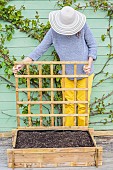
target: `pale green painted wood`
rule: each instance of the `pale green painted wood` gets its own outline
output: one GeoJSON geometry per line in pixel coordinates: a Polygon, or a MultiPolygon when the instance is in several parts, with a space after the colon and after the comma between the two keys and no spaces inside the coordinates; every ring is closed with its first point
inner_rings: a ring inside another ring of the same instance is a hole
{"type": "MultiPolygon", "coordinates": [[[[36,40],[33,41],[32,39],[28,38],[13,38],[12,41],[8,42],[8,40],[5,44],[8,48],[11,47],[9,48],[16,47],[18,48],[19,47],[28,47],[32,45],[33,46],[38,46],[39,42],[36,40]]],[[[110,42],[109,43],[109,38],[106,38],[105,41],[102,41],[100,37],[99,38],[95,38],[96,41],[98,46],[105,46],[106,47],[110,42]]]]}
{"type": "MultiPolygon", "coordinates": [[[[100,74],[96,76],[94,80],[95,83],[102,79],[106,78],[105,74],[100,74]]],[[[106,81],[106,82],[113,83],[113,80],[111,79],[107,80],[106,81]]],[[[112,76],[113,73],[112,73],[110,74],[108,75],[111,76],[112,76]]]]}
{"type": "MultiPolygon", "coordinates": [[[[103,11],[100,12],[100,11],[93,12],[93,9],[88,9],[90,10],[85,9],[87,10],[78,10],[81,12],[86,15],[87,18],[96,18],[100,19],[107,18],[106,13],[103,11]],[[89,14],[90,12],[90,16],[89,14]]],[[[30,16],[30,18],[35,18],[36,12],[35,10],[30,10],[26,9],[28,10],[24,10],[23,9],[22,14],[24,17],[25,18],[29,18],[29,14],[30,16]]],[[[48,18],[49,14],[52,10],[51,9],[47,9],[45,10],[39,9],[41,10],[37,10],[40,17],[41,18],[48,18]]],[[[54,9],[53,10],[54,12],[54,9]]]]}
{"type": "MultiPolygon", "coordinates": [[[[110,65],[106,66],[104,70],[105,74],[106,72],[110,73],[113,73],[112,67],[113,69],[113,64],[110,65]]],[[[102,69],[103,65],[95,65],[95,73],[96,73],[102,69]]]]}
{"type": "MultiPolygon", "coordinates": [[[[15,109],[16,111],[16,102],[11,102],[11,101],[7,103],[7,101],[5,102],[0,102],[0,113],[1,115],[1,111],[4,110],[9,110],[9,115],[10,113],[11,115],[10,110],[15,109]]],[[[1,118],[0,120],[2,121],[1,118]]],[[[7,96],[6,95],[6,97],[7,97],[7,96]]]]}
{"type": "Polygon", "coordinates": [[[8,1],[10,2],[6,5],[8,6],[9,5],[13,5],[11,6],[15,5],[17,8],[17,9],[21,8],[22,5],[24,5],[26,9],[35,10],[44,9],[42,10],[50,9],[54,9],[56,7],[57,8],[55,4],[57,3],[54,1],[48,1],[44,0],[46,1],[8,1]]]}
{"type": "MultiPolygon", "coordinates": [[[[106,34],[106,29],[104,28],[98,29],[100,28],[96,29],[98,28],[92,28],[91,30],[93,33],[94,37],[102,38],[101,37],[102,34],[106,34]]],[[[25,33],[18,31],[20,30],[15,30],[15,35],[14,33],[13,38],[28,38],[28,35],[25,33]]],[[[1,21],[1,22],[3,26],[4,29],[4,24],[5,26],[6,22],[1,21]]],[[[113,29],[111,29],[111,35],[113,38],[113,29]]],[[[10,25],[9,24],[9,23],[6,24],[10,25]]]]}
{"type": "MultiPolygon", "coordinates": [[[[8,48],[10,52],[10,55],[15,55],[13,56],[17,55],[20,56],[25,55],[25,56],[29,55],[29,53],[33,51],[36,46],[27,46],[29,47],[25,47],[13,48],[14,47],[10,48],[11,47],[8,48]]],[[[109,53],[109,49],[106,45],[106,47],[98,47],[98,55],[107,55],[109,53]]],[[[45,54],[47,55],[51,55],[51,51],[53,50],[53,46],[52,48],[51,46],[45,54]]]]}
{"type": "MultiPolygon", "coordinates": [[[[103,19],[99,19],[99,23],[98,21],[97,23],[98,19],[94,18],[89,18],[91,19],[87,19],[87,22],[90,28],[92,29],[96,28],[100,29],[104,29],[102,28],[107,29],[108,27],[108,20],[104,18],[103,19]],[[96,23],[96,27],[95,24],[94,23],[96,23]]],[[[48,21],[49,20],[44,18],[42,19],[41,17],[40,22],[41,23],[42,23],[46,24],[48,21]]],[[[113,25],[113,21],[111,21],[112,26],[113,25]]],[[[0,22],[3,23],[5,22],[0,22]]]]}
{"type": "MultiPolygon", "coordinates": [[[[95,62],[95,73],[97,73],[103,66],[107,59],[107,54],[109,53],[109,49],[106,44],[110,43],[108,37],[103,43],[101,40],[101,35],[106,33],[106,29],[108,26],[108,19],[104,16],[106,16],[106,12],[102,11],[97,11],[99,12],[94,13],[92,8],[88,8],[87,10],[81,11],[85,14],[87,18],[87,22],[91,29],[97,42],[98,48],[98,58],[95,62]]],[[[0,131],[5,131],[12,130],[12,128],[16,128],[16,115],[15,89],[14,88],[8,89],[5,87],[7,83],[3,80],[0,77],[0,118],[1,116],[0,123],[0,131]],[[5,114],[8,114],[14,117],[10,117],[5,114]]],[[[39,13],[40,17],[40,22],[42,22],[46,23],[48,20],[48,16],[49,12],[58,8],[59,7],[55,6],[56,1],[52,0],[53,1],[43,0],[32,0],[34,1],[28,0],[24,1],[18,0],[13,0],[8,3],[8,5],[15,5],[18,10],[22,4],[26,7],[26,10],[22,12],[24,16],[24,18],[28,17],[34,19],[35,17],[35,13],[36,9],[39,13]]],[[[14,55],[18,59],[16,60],[20,60],[20,56],[24,55],[26,56],[38,45],[38,41],[30,38],[28,38],[27,34],[19,32],[18,30],[15,30],[15,34],[13,35],[13,39],[11,42],[7,42],[6,45],[10,51],[10,56],[14,55]]],[[[95,97],[100,98],[104,95],[102,94],[107,94],[113,91],[113,79],[110,79],[101,84],[96,88],[93,88],[91,98],[91,102],[93,102],[95,98],[95,97]]],[[[109,114],[106,114],[102,115],[90,116],[90,123],[91,121],[90,127],[92,127],[96,130],[98,130],[113,129],[113,123],[109,123],[105,125],[102,123],[94,123],[97,122],[104,121],[104,119],[108,119],[109,122],[109,114]]],[[[97,76],[94,80],[93,85],[103,78],[107,78],[105,76],[105,72],[110,72],[109,76],[113,74],[113,60],[111,60],[106,68],[102,74],[97,76]]],[[[54,48],[52,47],[39,59],[43,61],[46,57],[46,60],[52,60],[53,56],[51,56],[51,52],[54,48]]],[[[113,102],[113,94],[110,98],[106,99],[105,103],[109,102],[113,102]]],[[[106,112],[109,112],[109,110],[113,110],[113,106],[110,106],[106,108],[106,112]]],[[[82,5],[85,5],[83,1],[80,0],[76,2],[78,3],[82,3],[82,5]]],[[[1,21],[2,25],[9,24],[10,23],[1,21]]],[[[0,70],[0,75],[4,76],[3,75],[3,70],[0,70]]],[[[112,38],[113,36],[113,30],[112,28],[111,32],[112,38]]],[[[15,83],[14,78],[10,79],[15,83]]],[[[26,97],[23,93],[21,97],[26,97]]],[[[34,112],[38,111],[34,107],[34,112]]],[[[112,20],[112,24],[113,26],[113,22],[112,20]]]]}
{"type": "MultiPolygon", "coordinates": [[[[52,1],[54,0],[49,1],[45,0],[41,1],[42,0],[38,1],[40,0],[36,1],[29,1],[25,0],[27,1],[10,1],[8,5],[16,5],[18,9],[19,7],[20,9],[21,5],[23,5],[28,9],[34,9],[32,10],[42,9],[46,10],[47,9],[55,9],[56,8],[57,9],[58,8],[56,4],[57,1],[52,1]]],[[[80,0],[79,1],[77,0],[77,3],[75,4],[79,4],[80,2],[81,6],[84,6],[88,1],[85,2],[80,0]]],[[[89,9],[92,9],[90,6],[89,9]]]]}

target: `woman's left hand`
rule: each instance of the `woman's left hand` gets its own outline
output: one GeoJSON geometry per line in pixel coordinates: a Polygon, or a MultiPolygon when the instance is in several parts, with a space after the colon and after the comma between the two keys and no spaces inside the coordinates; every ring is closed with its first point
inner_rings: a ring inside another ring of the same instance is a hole
{"type": "Polygon", "coordinates": [[[84,71],[87,75],[90,74],[91,70],[91,66],[89,65],[84,65],[83,68],[84,71]]]}

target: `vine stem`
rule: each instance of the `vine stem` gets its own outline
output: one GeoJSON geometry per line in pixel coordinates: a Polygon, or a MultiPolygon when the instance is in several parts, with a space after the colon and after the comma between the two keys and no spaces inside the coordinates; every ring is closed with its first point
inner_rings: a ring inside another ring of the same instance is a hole
{"type": "Polygon", "coordinates": [[[102,82],[98,82],[94,85],[92,86],[93,88],[96,87],[104,81],[104,82],[109,79],[113,78],[113,76],[110,76],[104,79],[103,80],[102,82]]]}
{"type": "Polygon", "coordinates": [[[109,93],[105,96],[104,96],[96,101],[90,104],[91,107],[97,103],[104,100],[109,97],[113,95],[113,91],[112,91],[109,93]]]}
{"type": "Polygon", "coordinates": [[[99,72],[94,75],[94,78],[98,75],[102,73],[104,69],[107,65],[110,60],[113,59],[113,57],[111,57],[112,53],[112,42],[111,31],[110,27],[111,25],[111,21],[112,17],[110,15],[109,20],[108,30],[107,28],[108,31],[108,35],[110,40],[110,49],[109,56],[108,60],[107,60],[102,68],[99,72]]]}
{"type": "MultiPolygon", "coordinates": [[[[93,111],[91,111],[90,114],[92,116],[99,115],[99,113],[96,113],[99,111],[97,110],[93,111]]],[[[109,103],[105,105],[104,106],[104,107],[108,107],[112,105],[113,105],[113,103],[109,103]]],[[[109,112],[105,112],[107,113],[103,113],[106,114],[111,114],[109,112]]]]}
{"type": "Polygon", "coordinates": [[[103,122],[102,121],[98,122],[91,122],[89,123],[90,125],[99,123],[102,124],[107,124],[105,123],[109,124],[107,123],[113,123],[112,119],[111,121],[103,122]]]}
{"type": "Polygon", "coordinates": [[[16,88],[16,86],[10,81],[4,77],[0,75],[0,78],[4,80],[12,86],[10,87],[16,88]]]}

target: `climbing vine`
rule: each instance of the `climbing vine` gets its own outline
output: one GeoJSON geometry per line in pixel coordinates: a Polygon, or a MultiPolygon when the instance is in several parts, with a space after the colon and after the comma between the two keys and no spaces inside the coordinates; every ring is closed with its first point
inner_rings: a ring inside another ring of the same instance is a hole
{"type": "MultiPolygon", "coordinates": [[[[26,9],[25,8],[24,6],[21,6],[20,9],[16,9],[16,6],[14,6],[8,5],[9,0],[1,0],[0,5],[0,9],[1,11],[0,16],[1,20],[9,22],[4,27],[1,23],[0,26],[1,35],[0,40],[1,40],[0,49],[0,69],[3,69],[5,77],[1,75],[0,74],[0,78],[5,80],[7,83],[7,88],[11,88],[11,87],[15,88],[15,86],[11,80],[11,77],[13,77],[12,69],[13,65],[16,60],[15,56],[11,56],[7,47],[5,47],[5,42],[7,41],[11,41],[15,32],[15,28],[27,34],[28,36],[41,42],[43,38],[49,29],[50,25],[48,21],[46,24],[40,23],[39,15],[37,11],[36,12],[35,19],[32,20],[24,17],[21,12],[26,9]]],[[[109,40],[109,44],[107,45],[109,49],[109,53],[107,55],[107,59],[103,66],[98,73],[96,73],[94,78],[101,74],[105,74],[105,78],[104,78],[100,80],[95,84],[94,84],[93,88],[97,87],[104,82],[110,79],[113,79],[113,74],[109,74],[109,72],[105,72],[105,68],[109,65],[110,61],[113,60],[112,38],[111,31],[113,28],[111,22],[113,18],[113,3],[112,3],[107,0],[90,0],[88,1],[84,0],[85,4],[85,5],[82,6],[77,0],[58,0],[57,3],[58,8],[62,8],[64,6],[71,6],[71,5],[77,10],[84,10],[88,8],[88,7],[92,7],[95,13],[98,10],[102,10],[106,12],[106,16],[108,19],[109,23],[105,33],[101,35],[101,41],[105,41],[108,36],[109,40]]],[[[105,100],[113,95],[113,91],[109,92],[111,93],[105,95],[105,94],[100,98],[95,98],[95,102],[94,100],[90,105],[91,111],[91,115],[102,114],[106,113],[106,108],[113,105],[113,102],[107,103],[105,103],[105,100]]],[[[50,72],[50,69],[48,65],[43,65],[42,71],[44,75],[45,74],[50,72]]],[[[31,82],[32,86],[37,87],[39,86],[39,83],[37,79],[31,79],[31,82]]],[[[30,72],[34,74],[38,74],[38,70],[37,70],[36,66],[32,66],[31,68],[30,66],[30,72]]],[[[43,79],[43,85],[44,87],[48,87],[50,83],[48,79],[43,79]]],[[[21,105],[22,111],[23,114],[27,113],[28,109],[26,105],[21,105]]],[[[47,92],[43,92],[43,96],[47,101],[50,97],[50,94],[47,92]]],[[[55,96],[55,100],[61,100],[62,96],[60,92],[56,92],[58,93],[55,96]]],[[[54,49],[52,53],[53,57],[54,56],[53,60],[59,60],[59,59],[54,49]]],[[[111,122],[113,122],[113,112],[111,109],[108,114],[109,114],[109,118],[111,118],[111,122]]],[[[56,87],[60,87],[60,79],[55,79],[55,81],[56,87]]],[[[26,80],[24,79],[20,79],[19,84],[21,85],[26,84],[26,80]]],[[[56,64],[54,74],[57,74],[60,68],[56,64]]],[[[38,120],[32,120],[32,124],[38,125],[40,120],[36,119],[38,120]]],[[[37,100],[38,98],[33,94],[31,94],[31,100],[37,100]]],[[[59,105],[57,106],[56,107],[60,114],[61,111],[61,106],[59,105]]],[[[49,124],[51,120],[45,120],[45,125],[49,124]]],[[[19,73],[21,74],[25,73],[26,69],[25,68],[19,73]]],[[[50,112],[48,107],[42,106],[46,108],[49,114],[49,112],[50,112]]],[[[24,59],[25,55],[21,55],[21,59],[24,59]]],[[[27,119],[24,119],[24,123],[28,124],[27,123],[27,119]]],[[[106,120],[102,123],[106,124],[108,120],[106,120]]]]}

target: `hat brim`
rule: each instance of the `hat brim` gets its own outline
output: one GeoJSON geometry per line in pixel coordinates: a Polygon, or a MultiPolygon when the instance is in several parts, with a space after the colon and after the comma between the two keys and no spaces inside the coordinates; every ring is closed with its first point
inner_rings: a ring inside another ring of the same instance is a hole
{"type": "Polygon", "coordinates": [[[73,22],[73,23],[66,25],[61,22],[60,17],[60,10],[56,10],[58,11],[53,11],[49,13],[49,21],[51,26],[54,30],[55,31],[60,34],[67,35],[71,35],[75,34],[81,30],[82,29],[86,22],[86,16],[83,14],[75,10],[75,18],[73,22]]]}

